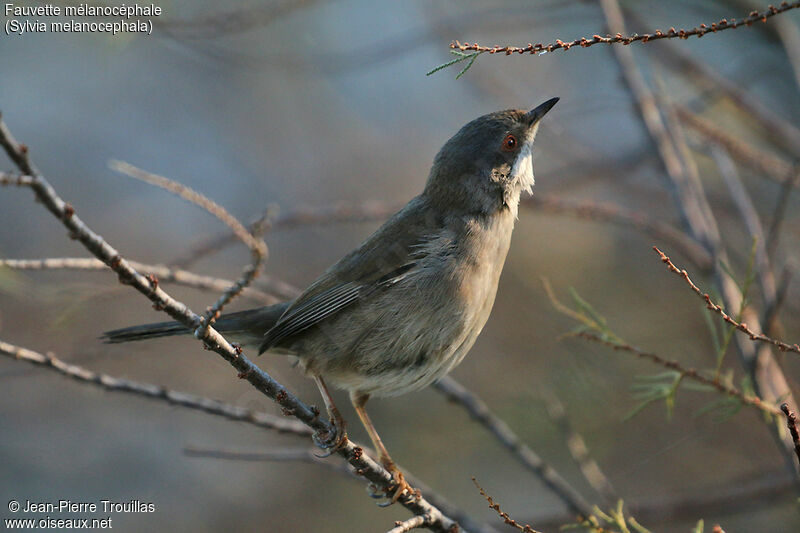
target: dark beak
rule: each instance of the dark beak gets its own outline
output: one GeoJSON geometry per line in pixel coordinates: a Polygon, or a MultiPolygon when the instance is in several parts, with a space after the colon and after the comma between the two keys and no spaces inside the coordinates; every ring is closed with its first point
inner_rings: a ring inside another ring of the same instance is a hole
{"type": "Polygon", "coordinates": [[[551,99],[550,99],[528,112],[527,115],[529,118],[531,126],[535,124],[551,109],[553,108],[560,98],[556,97],[551,99]]]}

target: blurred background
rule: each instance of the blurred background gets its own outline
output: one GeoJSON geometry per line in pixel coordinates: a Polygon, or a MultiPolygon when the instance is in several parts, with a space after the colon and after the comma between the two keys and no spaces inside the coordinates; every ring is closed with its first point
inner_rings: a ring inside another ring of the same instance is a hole
{"type": "MultiPolygon", "coordinates": [[[[554,96],[562,97],[541,128],[535,147],[535,196],[572,203],[609,203],[681,229],[662,165],[608,44],[532,56],[482,55],[458,81],[459,64],[427,77],[428,70],[449,60],[450,40],[498,44],[544,43],[608,33],[599,4],[579,1],[374,2],[353,0],[217,2],[164,1],[152,35],[34,33],[0,37],[0,107],[4,120],[54,187],[85,221],[130,260],[168,265],[225,228],[207,214],[167,193],[112,172],[108,160],[120,159],[190,186],[219,202],[242,220],[253,221],[269,206],[280,215],[341,205],[401,205],[421,191],[435,153],[460,126],[483,113],[511,107],[528,109],[554,96]]],[[[688,532],[700,518],[727,531],[796,532],[800,527],[793,481],[761,415],[749,409],[724,419],[699,411],[717,397],[682,389],[670,418],[662,401],[626,419],[638,402],[630,392],[638,377],[664,370],[587,341],[559,338],[575,325],[549,303],[539,278],[545,277],[564,301],[573,286],[626,341],[698,369],[714,368],[714,349],[701,302],[662,265],[650,247],[658,244],[708,292],[714,278],[683,250],[627,224],[614,224],[531,204],[521,211],[492,316],[469,356],[452,375],[480,397],[590,502],[606,505],[583,478],[546,406],[554,394],[621,498],[643,525],[660,532],[688,532]]],[[[364,494],[364,484],[310,463],[254,462],[188,457],[185,447],[248,450],[307,447],[307,441],[155,402],[82,385],[41,368],[3,358],[0,362],[0,500],[153,501],[155,513],[118,516],[113,528],[123,531],[384,531],[409,514],[400,505],[381,510],[364,494]]],[[[225,362],[186,337],[107,347],[96,339],[104,330],[163,319],[146,300],[105,272],[15,271],[0,269],[0,339],[97,370],[278,414],[275,405],[237,377],[225,362]]],[[[471,475],[514,517],[549,532],[572,519],[564,504],[460,408],[431,388],[402,397],[370,402],[371,416],[396,461],[476,519],[507,529],[470,482],[471,475]]],[[[800,123],[796,43],[784,37],[797,29],[800,9],[752,26],[704,37],[630,45],[651,86],[743,142],[790,167],[800,148],[765,128],[732,98],[673,58],[675,48],[708,67],[795,129],[800,123]]],[[[275,227],[266,237],[270,252],[265,274],[302,288],[379,226],[376,220],[275,227]]],[[[0,189],[0,258],[89,257],[23,188],[0,189]]],[[[693,27],[767,6],[751,1],[623,1],[629,32],[693,27]]],[[[743,275],[752,243],[701,135],[689,131],[690,145],[736,274],[743,275]]],[[[747,165],[736,167],[766,227],[787,190],[747,165]]],[[[307,402],[321,404],[315,386],[279,356],[263,356],[256,363],[307,402]]],[[[236,244],[189,266],[195,272],[234,279],[250,258],[246,248],[236,244]]],[[[789,197],[773,267],[778,274],[798,256],[799,227],[797,194],[789,197]]],[[[793,343],[800,338],[800,282],[793,282],[779,316],[782,337],[793,343]]],[[[167,284],[167,290],[200,312],[219,295],[167,284]]],[[[368,441],[343,393],[335,393],[355,440],[368,441]]],[[[792,353],[780,357],[786,375],[796,392],[800,358],[792,353]]],[[[744,373],[733,347],[725,362],[738,384],[744,373]]],[[[230,310],[260,305],[241,296],[230,310]]],[[[13,170],[11,162],[0,155],[0,170],[13,170]]],[[[764,309],[756,290],[752,305],[764,309]]]]}

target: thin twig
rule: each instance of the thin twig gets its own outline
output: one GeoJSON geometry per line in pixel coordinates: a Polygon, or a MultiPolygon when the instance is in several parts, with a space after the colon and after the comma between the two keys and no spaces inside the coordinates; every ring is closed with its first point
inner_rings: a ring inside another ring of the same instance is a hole
{"type": "Polygon", "coordinates": [[[788,183],[792,186],[793,170],[792,165],[780,157],[756,148],[750,144],[735,137],[725,130],[682,105],[674,105],[673,109],[682,123],[706,139],[724,147],[737,161],[753,170],[760,175],[784,186],[788,183]]]}
{"type": "MultiPolygon", "coordinates": [[[[204,320],[184,304],[176,300],[133,268],[119,253],[86,225],[75,213],[75,209],[61,199],[52,187],[29,160],[28,149],[14,139],[0,115],[0,144],[22,173],[33,177],[29,185],[43,205],[65,226],[73,237],[80,242],[94,255],[118,274],[122,283],[130,285],[154,303],[156,307],[191,329],[198,329],[204,320]]],[[[330,435],[333,431],[332,425],[320,418],[318,410],[311,408],[249,360],[239,348],[235,348],[211,326],[198,337],[207,348],[217,353],[237,370],[240,376],[264,394],[275,401],[287,412],[321,434],[330,435]]],[[[351,442],[347,440],[336,453],[345,458],[361,476],[381,489],[388,492],[394,485],[392,475],[384,468],[351,442]]],[[[414,515],[429,514],[431,518],[430,530],[445,532],[458,525],[454,520],[445,515],[423,497],[409,497],[397,500],[414,515]]]]}
{"type": "Polygon", "coordinates": [[[735,398],[745,405],[755,408],[764,413],[772,415],[779,416],[781,412],[778,408],[763,401],[759,397],[746,395],[737,389],[727,385],[718,380],[706,377],[693,368],[686,368],[677,361],[666,359],[654,353],[644,351],[627,343],[610,340],[603,336],[593,333],[584,331],[576,333],[572,336],[583,338],[612,348],[618,351],[625,351],[679,373],[684,377],[699,383],[713,388],[723,394],[735,398]]]}
{"type": "Polygon", "coordinates": [[[704,270],[708,270],[712,265],[711,257],[707,250],[689,235],[669,224],[653,218],[642,212],[629,210],[614,204],[589,201],[575,201],[563,199],[559,196],[550,194],[538,194],[524,199],[522,205],[547,212],[566,214],[589,220],[607,222],[629,228],[633,228],[656,239],[668,242],[680,248],[681,252],[695,265],[704,270]]]}
{"type": "Polygon", "coordinates": [[[516,521],[507,513],[502,510],[499,504],[495,503],[491,496],[487,494],[483,488],[478,483],[475,477],[472,477],[472,481],[478,489],[481,495],[487,500],[489,507],[495,511],[504,521],[506,524],[526,533],[540,533],[527,524],[521,524],[516,521]]]}
{"type": "Polygon", "coordinates": [[[403,521],[395,521],[395,527],[388,531],[387,533],[406,533],[413,529],[425,527],[429,520],[428,516],[418,515],[403,521]]]}
{"type": "Polygon", "coordinates": [[[236,236],[240,240],[253,250],[260,249],[266,257],[266,246],[255,237],[230,213],[216,202],[187,186],[165,177],[145,171],[133,165],[122,161],[112,160],[109,164],[110,168],[122,174],[168,191],[191,203],[200,207],[217,218],[232,230],[236,236]]]}
{"type": "Polygon", "coordinates": [[[435,388],[450,400],[455,402],[463,407],[505,447],[509,450],[520,463],[540,478],[559,498],[571,511],[578,514],[587,515],[591,512],[591,505],[555,470],[542,459],[539,455],[523,442],[515,432],[501,419],[492,412],[483,400],[468,390],[452,378],[446,376],[434,384],[435,388]]]}
{"type": "Polygon", "coordinates": [[[662,261],[666,264],[668,269],[682,278],[695,294],[705,302],[707,308],[721,316],[724,321],[738,330],[746,334],[751,340],[770,344],[782,351],[788,351],[800,354],[800,345],[796,344],[789,344],[754,331],[748,327],[746,323],[742,323],[738,322],[727,314],[721,306],[713,302],[709,295],[705,293],[696,285],[691,280],[686,270],[678,269],[672,262],[669,257],[656,247],[653,247],[654,251],[659,254],[662,261]]]}
{"type": "Polygon", "coordinates": [[[574,46],[586,48],[599,43],[612,44],[620,43],[626,45],[639,41],[644,43],[657,40],[677,38],[686,39],[693,36],[701,37],[707,34],[749,25],[759,21],[765,22],[768,18],[789,10],[800,7],[800,1],[790,2],[783,1],[777,8],[771,5],[762,12],[752,11],[744,18],[740,20],[732,19],[723,19],[710,25],[702,24],[689,30],[671,28],[665,32],[657,30],[652,33],[636,34],[625,36],[621,33],[606,36],[594,35],[590,38],[583,37],[572,41],[565,42],[559,39],[550,44],[528,44],[524,46],[497,45],[491,46],[482,46],[477,43],[461,43],[456,40],[451,43],[450,48],[462,51],[487,52],[491,54],[502,53],[506,55],[517,54],[538,54],[560,49],[567,50],[574,46]]]}
{"type": "MultiPolygon", "coordinates": [[[[264,221],[264,232],[293,229],[298,227],[344,223],[378,221],[384,220],[399,210],[402,205],[392,203],[372,202],[360,204],[341,204],[329,207],[301,207],[285,213],[281,212],[274,218],[270,217],[264,221]]],[[[169,263],[178,266],[188,266],[201,258],[217,252],[223,249],[235,240],[235,236],[229,233],[209,238],[196,244],[181,256],[169,263]]],[[[251,229],[259,220],[250,224],[251,229]]]]}
{"type": "MultiPolygon", "coordinates": [[[[251,263],[244,268],[241,277],[229,287],[212,306],[208,308],[202,322],[195,331],[195,337],[203,337],[206,328],[218,318],[223,308],[246,288],[259,273],[262,263],[267,259],[268,249],[264,241],[255,233],[246,229],[239,220],[217,203],[189,187],[162,176],[145,171],[123,161],[110,161],[111,168],[123,174],[164,189],[200,207],[217,218],[231,229],[236,237],[242,241],[251,250],[252,256],[251,263]]],[[[255,229],[256,233],[261,230],[262,225],[258,224],[255,229]]]]}
{"type": "Polygon", "coordinates": [[[112,392],[122,392],[162,401],[185,408],[195,410],[264,428],[307,437],[312,434],[311,428],[301,422],[263,412],[255,411],[195,395],[168,389],[158,385],[119,378],[89,370],[83,367],[65,362],[51,353],[43,354],[5,342],[0,341],[0,354],[47,368],[81,382],[99,387],[112,392]]]}
{"type": "Polygon", "coordinates": [[[784,403],[779,407],[786,417],[787,421],[787,425],[793,442],[798,460],[800,463],[800,434],[798,433],[797,422],[797,418],[795,413],[789,409],[788,403],[784,403]]]}
{"type": "MultiPolygon", "coordinates": [[[[129,260],[130,265],[135,269],[156,277],[159,282],[174,283],[185,286],[204,290],[217,291],[224,291],[234,282],[226,279],[196,274],[186,270],[170,268],[163,265],[151,265],[129,260]]],[[[46,258],[44,259],[0,259],[0,266],[16,270],[70,270],[93,271],[108,271],[108,266],[95,258],[46,258]]],[[[255,300],[267,304],[277,303],[279,299],[269,293],[253,288],[248,287],[243,291],[242,295],[255,300]]]]}

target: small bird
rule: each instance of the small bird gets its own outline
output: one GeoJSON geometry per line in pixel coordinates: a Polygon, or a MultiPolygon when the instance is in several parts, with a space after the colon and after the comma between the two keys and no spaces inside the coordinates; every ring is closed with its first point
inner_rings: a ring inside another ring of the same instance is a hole
{"type": "MultiPolygon", "coordinates": [[[[317,441],[332,452],[346,442],[345,422],[334,403],[324,379],[349,392],[352,403],[379,454],[379,461],[394,476],[393,503],[402,495],[414,493],[388,453],[364,407],[371,396],[394,396],[423,388],[451,371],[470,350],[490,315],[509,246],[522,192],[533,192],[532,145],[542,117],[560,100],[553,97],[530,111],[508,110],[487,114],[468,123],[446,142],[435,158],[423,192],[380,227],[367,240],[328,269],[295,300],[221,316],[213,327],[245,345],[258,345],[258,350],[293,355],[306,374],[314,379],[323,398],[335,433],[317,441]]],[[[188,329],[175,321],[112,330],[103,334],[105,342],[116,343],[189,333],[188,329]]]]}

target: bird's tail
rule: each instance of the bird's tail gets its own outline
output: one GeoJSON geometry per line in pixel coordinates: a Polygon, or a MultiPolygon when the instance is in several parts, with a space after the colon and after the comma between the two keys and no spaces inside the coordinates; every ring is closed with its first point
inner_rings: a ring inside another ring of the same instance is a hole
{"type": "MultiPolygon", "coordinates": [[[[214,328],[223,333],[241,334],[259,339],[274,325],[289,305],[289,301],[270,306],[227,314],[220,317],[214,324],[214,328]]],[[[146,324],[107,331],[100,337],[105,343],[110,344],[152,339],[162,337],[188,334],[192,331],[182,324],[175,321],[146,324]]]]}

